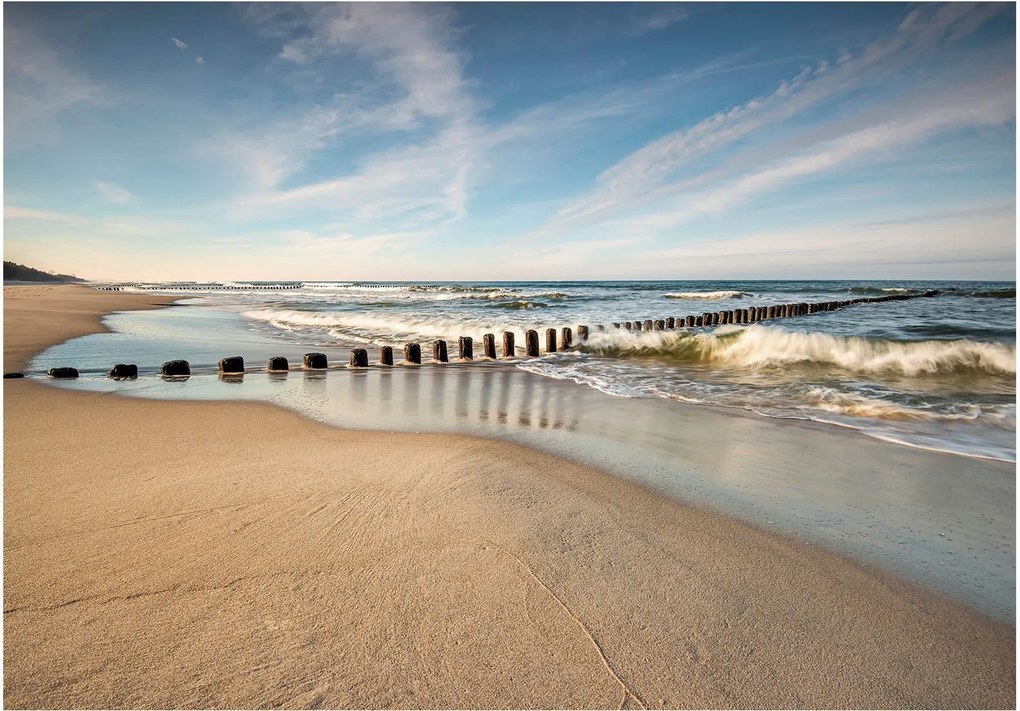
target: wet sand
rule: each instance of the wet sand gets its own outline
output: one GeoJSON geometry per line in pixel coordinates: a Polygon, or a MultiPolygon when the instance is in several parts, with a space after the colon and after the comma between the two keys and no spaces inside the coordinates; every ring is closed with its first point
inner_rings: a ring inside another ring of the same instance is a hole
{"type": "MultiPolygon", "coordinates": [[[[804,543],[683,505],[588,467],[508,443],[467,437],[343,431],[264,404],[154,402],[59,390],[28,381],[5,381],[4,701],[10,707],[617,707],[1014,707],[1015,631],[973,611],[804,543]]],[[[67,286],[5,288],[5,371],[50,343],[99,329],[102,312],[154,304],[158,299],[67,286]]]]}

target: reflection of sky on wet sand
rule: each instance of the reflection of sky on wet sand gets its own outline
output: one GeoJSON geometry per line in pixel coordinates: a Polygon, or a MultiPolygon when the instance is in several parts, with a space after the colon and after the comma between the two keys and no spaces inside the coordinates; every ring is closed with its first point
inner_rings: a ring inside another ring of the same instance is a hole
{"type": "Polygon", "coordinates": [[[1013,615],[1015,590],[1015,479],[1012,465],[906,448],[816,424],[772,420],[656,399],[615,398],[574,383],[546,379],[503,364],[489,364],[380,368],[273,374],[254,372],[230,380],[198,373],[185,382],[164,382],[152,376],[116,383],[100,376],[88,376],[61,386],[166,399],[222,399],[268,401],[340,427],[383,430],[453,432],[508,439],[605,469],[687,502],[712,508],[879,564],[1005,618],[1013,615]]]}

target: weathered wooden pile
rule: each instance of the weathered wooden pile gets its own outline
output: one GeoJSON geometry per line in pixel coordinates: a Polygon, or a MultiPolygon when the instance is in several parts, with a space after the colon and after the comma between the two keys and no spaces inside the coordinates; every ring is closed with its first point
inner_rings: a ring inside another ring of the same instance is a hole
{"type": "MultiPolygon", "coordinates": [[[[762,321],[833,311],[860,303],[875,303],[936,296],[938,291],[928,291],[920,294],[898,294],[836,301],[756,306],[685,316],[597,324],[594,328],[597,333],[617,329],[634,332],[662,331],[733,324],[749,324],[762,321]]],[[[501,353],[497,357],[496,334],[484,334],[482,341],[482,360],[511,359],[518,358],[514,332],[502,332],[501,353]]],[[[569,327],[544,329],[545,354],[572,348],[575,344],[573,328],[569,327]]],[[[171,360],[160,365],[159,376],[170,379],[190,377],[191,371],[187,360],[171,360]]],[[[246,371],[243,356],[232,356],[218,361],[218,372],[227,376],[242,376],[246,371]]],[[[318,352],[304,353],[302,369],[312,371],[331,368],[326,355],[318,352]]],[[[348,365],[338,364],[331,367],[365,368],[371,366],[368,350],[362,348],[351,349],[348,365]]],[[[541,356],[539,331],[532,329],[525,332],[524,357],[541,356]]],[[[422,365],[422,349],[419,343],[411,342],[403,346],[403,365],[422,365]]],[[[461,336],[458,342],[457,359],[462,362],[475,361],[473,337],[461,336]]],[[[116,364],[107,375],[115,379],[134,379],[139,375],[135,364],[116,364]]],[[[446,363],[450,361],[448,345],[445,340],[432,341],[432,363],[446,363]]],[[[269,359],[265,370],[271,373],[289,372],[290,366],[286,357],[279,356],[269,359]]],[[[394,366],[394,351],[392,346],[382,346],[374,366],[394,366]]],[[[79,373],[74,367],[50,368],[48,376],[60,379],[78,378],[79,373]]],[[[587,341],[591,332],[589,325],[578,325],[576,333],[578,343],[587,341]]],[[[6,379],[20,374],[5,374],[6,379]]]]}

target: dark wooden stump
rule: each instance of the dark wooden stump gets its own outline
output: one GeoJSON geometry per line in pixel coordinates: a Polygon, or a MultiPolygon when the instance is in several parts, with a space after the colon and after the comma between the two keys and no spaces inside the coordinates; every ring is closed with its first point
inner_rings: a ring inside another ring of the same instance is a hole
{"type": "Polygon", "coordinates": [[[536,330],[531,329],[526,331],[525,335],[526,355],[530,357],[537,357],[539,354],[539,338],[536,330]]]}
{"type": "Polygon", "coordinates": [[[234,356],[230,357],[224,358],[218,362],[218,371],[227,374],[235,374],[244,373],[245,370],[243,357],[239,356],[234,356]]]}
{"type": "Polygon", "coordinates": [[[502,339],[502,354],[504,358],[512,358],[516,356],[515,347],[515,336],[513,332],[504,332],[502,339]]]}
{"type": "Polygon", "coordinates": [[[349,365],[352,367],[357,367],[361,368],[368,367],[368,354],[367,349],[357,348],[351,350],[350,354],[349,365]]]}
{"type": "Polygon", "coordinates": [[[272,357],[268,360],[267,367],[267,371],[274,372],[289,371],[289,363],[286,357],[272,357]]]}
{"type": "Polygon", "coordinates": [[[393,366],[394,364],[393,348],[390,346],[384,346],[380,348],[379,364],[383,366],[393,366]]]}
{"type": "Polygon", "coordinates": [[[484,357],[492,359],[496,358],[495,338],[493,333],[483,334],[483,349],[484,357]]]}
{"type": "Polygon", "coordinates": [[[49,369],[48,374],[49,377],[57,379],[74,379],[79,377],[78,369],[71,367],[57,367],[49,369]]]}
{"type": "Polygon", "coordinates": [[[569,327],[562,327],[561,332],[561,346],[563,349],[567,349],[571,347],[573,342],[572,329],[569,327]]]}
{"type": "Polygon", "coordinates": [[[407,363],[416,364],[421,364],[421,346],[417,343],[409,343],[404,345],[404,359],[407,363]]]}
{"type": "Polygon", "coordinates": [[[665,320],[665,328],[671,330],[676,327],[676,321],[674,317],[670,317],[665,320]]]}
{"type": "Polygon", "coordinates": [[[10,372],[8,373],[4,373],[4,379],[20,379],[25,377],[23,373],[17,372],[10,372]]]}
{"type": "Polygon", "coordinates": [[[653,321],[651,320],[645,320],[642,325],[643,325],[643,330],[645,331],[649,331],[653,330],[653,321]]]}
{"type": "Polygon", "coordinates": [[[459,339],[459,357],[464,360],[473,360],[473,339],[470,337],[461,336],[459,339]]]}
{"type": "Polygon", "coordinates": [[[690,315],[686,317],[685,322],[687,327],[694,327],[696,323],[696,317],[690,315]]]}
{"type": "Polygon", "coordinates": [[[545,333],[546,351],[548,353],[553,353],[557,352],[557,334],[555,328],[548,328],[545,333]]]}
{"type": "Polygon", "coordinates": [[[448,362],[448,355],[447,344],[445,340],[437,340],[433,342],[433,359],[434,361],[443,363],[448,362]]]}
{"type": "Polygon", "coordinates": [[[584,342],[588,340],[589,334],[589,327],[585,325],[579,325],[577,329],[577,333],[579,342],[584,342]]]}
{"type": "Polygon", "coordinates": [[[328,364],[326,355],[322,353],[305,353],[303,357],[303,364],[305,369],[326,369],[328,364]]]}
{"type": "Polygon", "coordinates": [[[164,376],[191,376],[190,365],[187,360],[174,360],[163,363],[160,367],[160,374],[164,376]]]}
{"type": "Polygon", "coordinates": [[[119,363],[114,365],[108,373],[108,378],[119,379],[137,379],[138,375],[138,369],[136,364],[127,364],[119,363]]]}

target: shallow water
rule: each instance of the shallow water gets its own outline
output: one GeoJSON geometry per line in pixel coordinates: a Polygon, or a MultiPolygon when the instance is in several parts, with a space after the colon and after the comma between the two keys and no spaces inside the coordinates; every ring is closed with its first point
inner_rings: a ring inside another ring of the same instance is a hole
{"type": "MultiPolygon", "coordinates": [[[[592,339],[570,351],[531,362],[526,368],[549,378],[573,380],[614,395],[659,398],[742,409],[762,416],[813,420],[858,429],[871,436],[912,446],[1015,462],[1016,284],[1002,282],[625,282],[386,284],[276,282],[258,284],[225,282],[159,290],[195,297],[191,303],[207,311],[240,313],[246,330],[301,350],[390,345],[399,353],[405,341],[421,341],[427,358],[429,341],[444,338],[454,350],[459,336],[472,336],[479,351],[483,333],[515,332],[518,349],[523,349],[525,330],[555,328],[591,325],[592,339]],[[683,316],[754,306],[919,292],[940,289],[940,297],[852,306],[841,310],[744,326],[652,332],[612,329],[599,334],[594,325],[683,316]]],[[[203,324],[216,330],[221,350],[210,363],[233,348],[254,360],[249,341],[240,332],[222,333],[218,323],[203,324]]],[[[168,335],[143,334],[165,350],[148,354],[150,368],[172,357],[173,343],[168,335]]]]}

